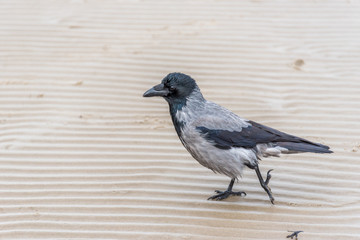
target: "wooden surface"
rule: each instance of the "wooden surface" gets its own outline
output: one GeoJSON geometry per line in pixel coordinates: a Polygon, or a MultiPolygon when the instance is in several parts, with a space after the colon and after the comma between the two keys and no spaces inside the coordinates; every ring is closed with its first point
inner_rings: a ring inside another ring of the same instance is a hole
{"type": "Polygon", "coordinates": [[[222,239],[226,240],[267,239],[273,240],[286,239],[289,230],[303,230],[298,240],[337,239],[355,240],[360,238],[360,16],[360,3],[356,1],[132,1],[37,1],[3,0],[0,4],[0,239],[76,239],[222,239]],[[233,197],[224,202],[206,201],[215,189],[225,189],[230,181],[227,177],[215,174],[199,165],[183,148],[175,133],[169,117],[167,103],[161,98],[143,99],[143,92],[160,81],[168,72],[185,72],[196,79],[205,97],[230,109],[241,116],[302,137],[329,145],[336,152],[331,155],[304,154],[265,159],[260,163],[264,175],[268,169],[275,169],[270,184],[277,204],[272,206],[252,170],[247,170],[235,189],[248,192],[245,198],[233,197]]]}

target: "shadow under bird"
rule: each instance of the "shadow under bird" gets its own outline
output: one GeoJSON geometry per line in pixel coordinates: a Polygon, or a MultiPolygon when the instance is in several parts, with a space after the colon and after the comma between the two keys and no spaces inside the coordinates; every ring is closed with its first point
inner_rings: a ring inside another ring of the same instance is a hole
{"type": "Polygon", "coordinates": [[[178,136],[184,146],[193,157],[202,165],[212,170],[213,172],[223,174],[231,178],[231,180],[227,190],[223,191],[215,190],[217,194],[207,199],[223,200],[231,195],[246,196],[246,192],[232,192],[234,182],[240,177],[245,166],[255,171],[262,187],[268,195],[272,204],[274,204],[274,199],[269,184],[272,169],[267,172],[266,178],[264,181],[259,168],[259,160],[264,157],[277,156],[284,154],[307,152],[320,153],[332,153],[328,146],[312,142],[303,138],[297,137],[240,117],[225,108],[205,99],[202,94],[194,79],[185,74],[179,73],[170,73],[163,79],[161,83],[146,91],[142,96],[146,97],[161,96],[168,102],[172,121],[178,136]]]}

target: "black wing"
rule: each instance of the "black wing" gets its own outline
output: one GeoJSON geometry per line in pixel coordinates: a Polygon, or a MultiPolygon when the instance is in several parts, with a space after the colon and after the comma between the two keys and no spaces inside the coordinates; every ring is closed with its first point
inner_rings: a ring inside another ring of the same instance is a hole
{"type": "Polygon", "coordinates": [[[206,139],[214,143],[215,146],[221,149],[229,149],[232,147],[255,148],[257,144],[266,143],[274,143],[279,146],[286,148],[291,151],[312,152],[326,153],[330,153],[329,147],[324,145],[312,142],[302,138],[287,134],[277,130],[257,123],[252,121],[248,121],[251,125],[238,131],[233,131],[214,129],[209,129],[203,126],[195,127],[199,132],[203,134],[206,139]]]}

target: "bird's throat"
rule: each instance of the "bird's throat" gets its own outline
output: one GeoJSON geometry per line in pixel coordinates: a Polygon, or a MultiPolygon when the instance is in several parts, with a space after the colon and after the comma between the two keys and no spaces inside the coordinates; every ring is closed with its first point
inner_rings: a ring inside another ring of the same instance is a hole
{"type": "Polygon", "coordinates": [[[178,103],[170,104],[169,102],[169,107],[170,113],[172,120],[174,126],[178,136],[181,138],[181,133],[184,126],[186,122],[182,119],[179,118],[179,115],[181,115],[183,108],[186,104],[186,102],[182,103],[178,103]]]}

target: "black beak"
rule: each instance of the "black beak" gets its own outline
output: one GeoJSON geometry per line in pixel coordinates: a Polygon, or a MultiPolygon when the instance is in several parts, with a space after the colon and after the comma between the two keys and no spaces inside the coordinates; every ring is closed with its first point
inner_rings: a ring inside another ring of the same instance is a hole
{"type": "Polygon", "coordinates": [[[168,95],[169,94],[169,90],[163,85],[165,84],[159,84],[146,91],[143,95],[143,97],[147,97],[160,96],[164,97],[168,95]]]}

